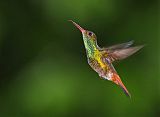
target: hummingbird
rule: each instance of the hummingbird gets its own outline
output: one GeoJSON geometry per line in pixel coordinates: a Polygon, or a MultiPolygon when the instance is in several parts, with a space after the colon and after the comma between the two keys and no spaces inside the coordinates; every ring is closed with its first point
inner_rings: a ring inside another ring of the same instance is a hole
{"type": "Polygon", "coordinates": [[[134,42],[135,41],[131,41],[124,43],[118,44],[108,47],[104,48],[100,48],[97,44],[97,38],[95,34],[91,31],[86,30],[76,23],[74,21],[70,20],[81,32],[83,37],[84,44],[86,51],[88,63],[94,71],[96,71],[100,77],[100,78],[105,79],[111,81],[116,84],[120,86],[126,95],[130,97],[131,99],[131,96],[129,92],[123,83],[120,77],[116,71],[112,63],[116,61],[124,59],[128,57],[136,52],[141,49],[144,45],[142,45],[131,47],[131,46],[134,42]]]}

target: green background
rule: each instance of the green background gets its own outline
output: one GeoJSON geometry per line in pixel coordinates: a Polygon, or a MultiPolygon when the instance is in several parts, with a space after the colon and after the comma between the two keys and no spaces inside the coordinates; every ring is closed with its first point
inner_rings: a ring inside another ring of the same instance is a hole
{"type": "Polygon", "coordinates": [[[158,7],[160,6],[158,0],[23,0],[1,0],[0,3],[0,117],[158,117],[160,114],[160,75],[159,71],[160,61],[159,63],[160,56],[159,47],[160,29],[159,16],[160,12],[158,7]],[[71,22],[67,22],[70,18],[86,29],[93,31],[97,35],[99,47],[105,47],[114,44],[135,40],[135,45],[146,44],[144,48],[129,58],[114,64],[114,65],[122,80],[132,95],[131,99],[127,98],[118,86],[109,81],[103,80],[100,79],[97,73],[92,70],[87,63],[86,55],[81,34],[79,30],[75,28],[71,22]]]}

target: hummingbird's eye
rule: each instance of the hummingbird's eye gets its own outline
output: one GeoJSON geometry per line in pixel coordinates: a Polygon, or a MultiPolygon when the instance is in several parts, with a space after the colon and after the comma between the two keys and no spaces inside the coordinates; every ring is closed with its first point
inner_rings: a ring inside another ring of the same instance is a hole
{"type": "Polygon", "coordinates": [[[90,32],[88,34],[89,36],[93,36],[91,35],[94,33],[90,32]]]}

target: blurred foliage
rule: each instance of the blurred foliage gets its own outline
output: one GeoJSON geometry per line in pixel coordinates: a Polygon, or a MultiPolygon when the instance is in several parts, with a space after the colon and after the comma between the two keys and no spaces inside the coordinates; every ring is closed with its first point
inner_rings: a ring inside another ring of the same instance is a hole
{"type": "Polygon", "coordinates": [[[0,117],[61,117],[105,117],[157,117],[160,113],[160,77],[159,70],[160,62],[159,41],[160,33],[159,4],[158,0],[86,0],[24,0],[26,1],[20,0],[1,0],[0,3],[0,108],[0,117]],[[66,20],[72,19],[83,27],[92,31],[95,32],[98,38],[98,44],[101,46],[106,46],[118,43],[126,42],[130,40],[135,40],[136,45],[141,44],[147,44],[144,48],[131,57],[115,64],[116,69],[132,95],[131,99],[127,98],[118,86],[108,81],[100,80],[98,75],[87,64],[85,52],[81,34],[71,23],[66,20]]]}

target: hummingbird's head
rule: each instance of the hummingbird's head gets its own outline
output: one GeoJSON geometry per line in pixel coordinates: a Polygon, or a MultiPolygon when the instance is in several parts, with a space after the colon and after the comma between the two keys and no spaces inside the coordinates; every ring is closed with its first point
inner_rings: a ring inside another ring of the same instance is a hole
{"type": "Polygon", "coordinates": [[[83,36],[83,39],[86,51],[87,51],[87,55],[90,57],[94,55],[94,53],[97,49],[98,48],[99,48],[97,44],[96,37],[96,35],[92,32],[84,29],[77,24],[71,20],[68,21],[70,21],[80,30],[83,36]]]}
{"type": "Polygon", "coordinates": [[[68,21],[70,21],[80,30],[83,36],[83,39],[86,39],[88,41],[94,41],[95,43],[96,39],[96,35],[92,32],[84,29],[78,25],[78,24],[71,20],[68,21]]]}

